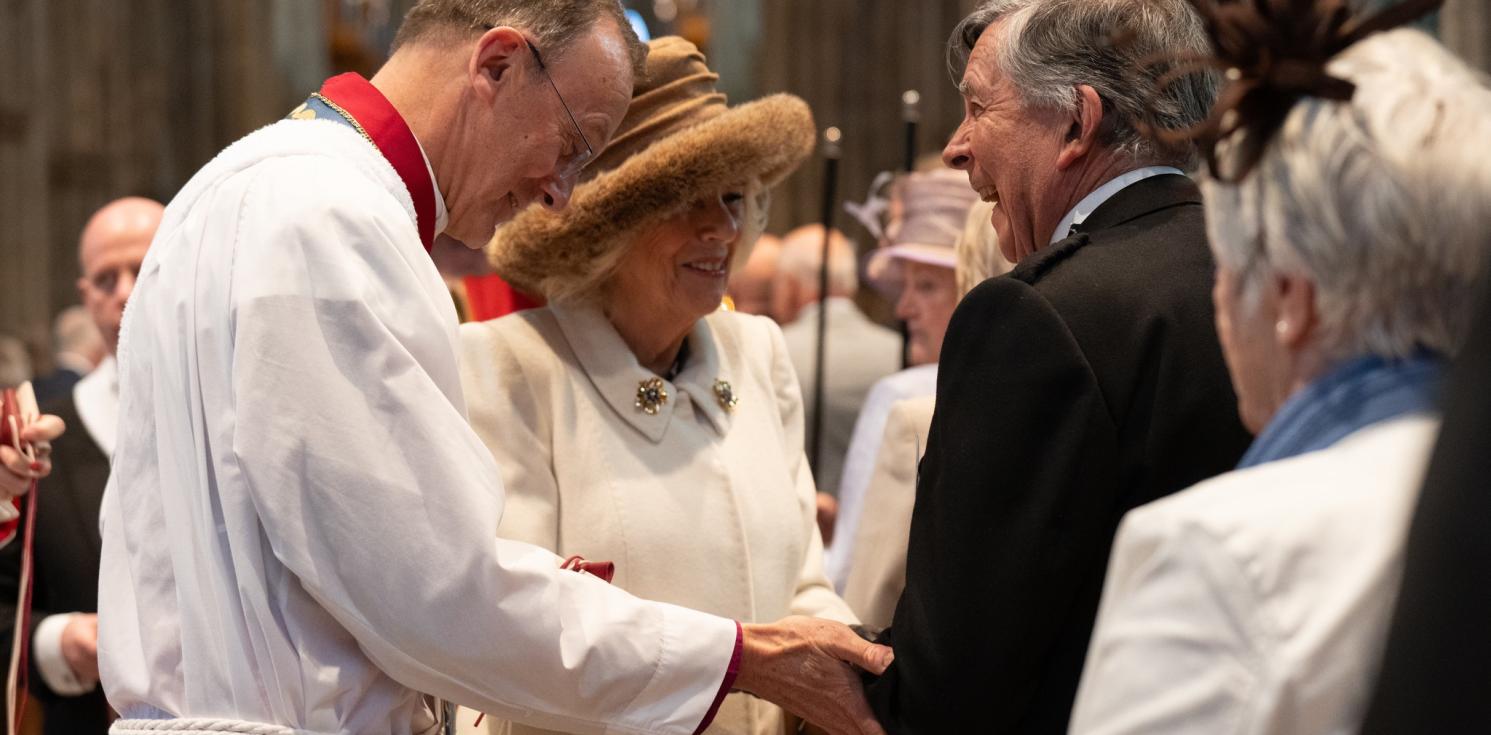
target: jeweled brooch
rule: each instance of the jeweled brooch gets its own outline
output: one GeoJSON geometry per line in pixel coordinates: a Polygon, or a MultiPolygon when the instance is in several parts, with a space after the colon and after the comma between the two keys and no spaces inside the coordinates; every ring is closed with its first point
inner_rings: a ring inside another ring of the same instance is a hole
{"type": "Polygon", "coordinates": [[[660,378],[654,377],[639,382],[634,403],[634,406],[649,415],[657,415],[660,409],[667,401],[669,397],[664,381],[660,378]]]}
{"type": "Polygon", "coordinates": [[[729,382],[722,380],[716,380],[713,386],[714,393],[721,407],[728,412],[732,412],[738,404],[738,398],[733,392],[733,388],[729,382]]]}

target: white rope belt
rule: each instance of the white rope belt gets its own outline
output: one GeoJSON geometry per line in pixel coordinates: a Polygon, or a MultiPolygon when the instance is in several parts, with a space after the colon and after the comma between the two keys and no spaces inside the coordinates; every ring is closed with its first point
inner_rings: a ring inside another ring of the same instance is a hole
{"type": "Polygon", "coordinates": [[[155,735],[163,733],[170,733],[174,735],[204,735],[226,733],[241,735],[305,735],[303,732],[279,725],[263,724],[224,719],[197,718],[187,719],[151,719],[117,720],[110,726],[109,735],[155,735]]]}

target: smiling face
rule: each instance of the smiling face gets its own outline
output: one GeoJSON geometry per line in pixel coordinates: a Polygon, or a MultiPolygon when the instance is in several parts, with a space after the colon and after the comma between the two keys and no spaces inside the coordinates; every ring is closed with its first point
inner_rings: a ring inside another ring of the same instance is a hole
{"type": "Polygon", "coordinates": [[[1002,72],[996,59],[1003,21],[998,21],[986,30],[972,50],[961,85],[966,115],[944,150],[942,159],[950,167],[968,172],[970,184],[985,202],[999,202],[991,218],[1002,252],[1013,263],[1047,245],[1052,232],[1068,208],[1067,196],[1058,190],[1058,160],[1071,125],[1070,117],[1057,112],[1033,108],[1025,103],[1015,86],[1002,72]]]}
{"type": "Polygon", "coordinates": [[[587,156],[586,140],[596,154],[604,148],[620,124],[630,101],[633,80],[626,46],[614,23],[604,19],[556,58],[552,50],[543,50],[546,70],[540,68],[528,46],[529,41],[512,29],[498,28],[487,32],[478,43],[471,63],[472,90],[457,120],[454,149],[470,152],[452,161],[441,182],[451,214],[446,234],[473,248],[485,246],[497,226],[534,202],[558,211],[566,207],[580,172],[575,164],[587,156]]]}
{"type": "Polygon", "coordinates": [[[686,331],[697,320],[718,309],[725,294],[733,256],[740,237],[745,208],[746,186],[728,188],[698,200],[685,211],[653,226],[636,237],[623,257],[608,287],[607,298],[613,318],[639,320],[663,330],[686,331]]]}

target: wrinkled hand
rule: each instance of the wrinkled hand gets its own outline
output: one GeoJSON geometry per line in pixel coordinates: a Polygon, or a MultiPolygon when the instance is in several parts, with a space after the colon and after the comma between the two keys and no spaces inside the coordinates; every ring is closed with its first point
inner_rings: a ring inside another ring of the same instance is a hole
{"type": "Polygon", "coordinates": [[[820,492],[816,498],[816,517],[823,543],[826,547],[832,542],[838,511],[838,501],[831,495],[820,492]]]}
{"type": "Polygon", "coordinates": [[[851,666],[881,674],[894,658],[891,649],[864,640],[840,623],[805,617],[789,617],[772,624],[743,626],[742,656],[735,687],[779,705],[833,735],[884,735],[865,699],[859,677],[851,666]]]}
{"type": "Polygon", "coordinates": [[[10,446],[0,446],[0,489],[0,503],[26,493],[32,480],[46,477],[51,471],[51,441],[61,435],[65,429],[63,421],[56,416],[44,415],[20,433],[22,441],[32,444],[36,454],[36,462],[31,462],[10,446]]]}
{"type": "Polygon", "coordinates": [[[98,620],[96,614],[75,614],[63,629],[61,636],[61,651],[65,659],[77,677],[85,681],[95,681],[99,680],[97,647],[98,635],[98,620]]]}

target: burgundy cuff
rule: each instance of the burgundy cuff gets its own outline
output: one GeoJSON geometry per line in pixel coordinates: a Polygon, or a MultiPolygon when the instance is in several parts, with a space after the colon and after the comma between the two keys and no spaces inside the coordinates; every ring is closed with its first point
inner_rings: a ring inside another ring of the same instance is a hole
{"type": "Polygon", "coordinates": [[[703,719],[693,734],[699,735],[707,729],[714,719],[725,697],[733,687],[738,675],[743,649],[743,630],[741,625],[737,620],[736,625],[736,638],[732,655],[719,690],[703,719]]]}

